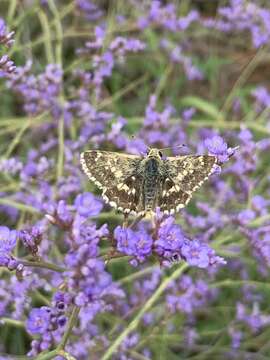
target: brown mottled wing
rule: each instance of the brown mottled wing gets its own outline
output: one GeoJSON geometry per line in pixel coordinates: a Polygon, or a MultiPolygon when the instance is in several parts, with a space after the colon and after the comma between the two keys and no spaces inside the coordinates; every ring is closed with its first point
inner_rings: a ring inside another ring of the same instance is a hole
{"type": "Polygon", "coordinates": [[[140,176],[138,176],[136,171],[141,160],[140,156],[122,154],[118,153],[95,150],[90,150],[81,154],[81,164],[84,171],[91,181],[93,181],[99,188],[103,190],[102,195],[105,201],[109,203],[113,207],[125,213],[135,213],[138,211],[138,207],[142,185],[142,180],[140,176]]]}
{"type": "Polygon", "coordinates": [[[186,206],[191,198],[194,191],[198,189],[208,178],[214,171],[217,160],[216,156],[204,155],[194,155],[188,156],[170,157],[165,160],[164,164],[166,176],[163,182],[162,192],[159,201],[160,208],[164,213],[171,214],[186,206]]]}

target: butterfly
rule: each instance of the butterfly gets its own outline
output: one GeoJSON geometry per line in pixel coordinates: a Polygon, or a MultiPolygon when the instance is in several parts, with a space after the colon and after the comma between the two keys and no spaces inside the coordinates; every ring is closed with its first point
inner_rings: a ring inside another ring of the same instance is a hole
{"type": "Polygon", "coordinates": [[[158,206],[164,214],[173,214],[186,206],[190,200],[194,191],[200,187],[216,169],[217,157],[210,155],[192,155],[171,157],[163,158],[162,152],[158,149],[149,149],[146,156],[132,155],[106,151],[94,150],[85,151],[81,155],[81,161],[82,168],[91,181],[95,183],[97,187],[101,189],[103,199],[113,207],[126,214],[131,214],[143,216],[147,214],[155,211],[158,206]]]}

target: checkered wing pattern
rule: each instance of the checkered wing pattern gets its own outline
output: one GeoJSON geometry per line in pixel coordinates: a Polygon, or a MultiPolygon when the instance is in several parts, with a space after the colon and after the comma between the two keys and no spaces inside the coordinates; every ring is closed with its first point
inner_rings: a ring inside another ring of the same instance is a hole
{"type": "Polygon", "coordinates": [[[170,157],[164,162],[164,172],[166,175],[163,182],[162,192],[160,196],[159,204],[161,211],[168,215],[178,211],[187,205],[191,198],[194,191],[198,189],[209,177],[214,172],[217,159],[215,156],[205,155],[192,155],[188,156],[170,157]]]}
{"type": "Polygon", "coordinates": [[[128,155],[119,153],[94,150],[90,150],[81,154],[81,164],[84,171],[91,181],[93,181],[102,191],[102,196],[106,202],[110,204],[113,207],[125,213],[136,213],[137,211],[142,183],[143,179],[137,174],[137,169],[141,160],[141,157],[133,155],[128,155]]]}

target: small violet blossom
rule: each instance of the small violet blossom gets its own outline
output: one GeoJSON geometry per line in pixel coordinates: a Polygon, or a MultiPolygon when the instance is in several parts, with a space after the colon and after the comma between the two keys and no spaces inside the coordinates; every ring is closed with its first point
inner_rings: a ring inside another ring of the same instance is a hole
{"type": "Polygon", "coordinates": [[[17,267],[17,261],[13,259],[11,255],[11,251],[13,250],[16,245],[17,237],[17,231],[15,230],[10,230],[8,227],[4,226],[0,226],[0,266],[5,266],[9,268],[11,270],[17,267]]]}
{"type": "Polygon", "coordinates": [[[98,215],[101,211],[103,206],[101,201],[100,203],[100,201],[96,199],[94,195],[88,192],[85,192],[85,193],[77,195],[77,196],[74,203],[75,208],[79,214],[80,215],[84,217],[94,216],[98,215]]]}
{"type": "Polygon", "coordinates": [[[216,135],[216,136],[206,139],[204,142],[205,147],[209,150],[209,154],[217,156],[218,160],[219,163],[223,163],[229,160],[229,159],[234,153],[236,149],[237,148],[228,148],[228,146],[221,136],[216,135]]]}

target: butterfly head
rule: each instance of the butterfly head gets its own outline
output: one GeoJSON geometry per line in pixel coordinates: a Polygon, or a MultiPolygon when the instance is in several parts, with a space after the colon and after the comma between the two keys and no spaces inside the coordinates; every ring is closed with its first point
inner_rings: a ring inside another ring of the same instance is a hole
{"type": "Polygon", "coordinates": [[[159,149],[149,148],[148,147],[147,156],[148,158],[152,157],[151,158],[161,159],[163,155],[161,151],[159,149]]]}

